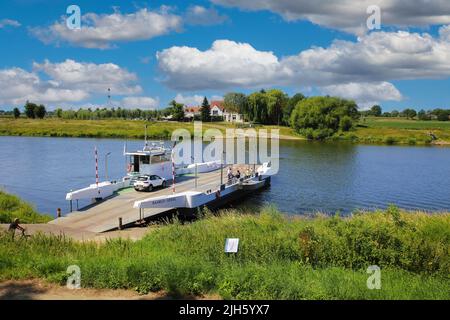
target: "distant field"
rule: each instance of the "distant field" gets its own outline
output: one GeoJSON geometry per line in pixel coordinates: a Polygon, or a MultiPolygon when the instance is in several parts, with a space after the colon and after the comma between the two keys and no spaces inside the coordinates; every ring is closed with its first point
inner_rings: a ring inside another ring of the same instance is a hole
{"type": "Polygon", "coordinates": [[[366,118],[366,120],[361,122],[362,125],[366,125],[372,128],[387,128],[400,129],[423,130],[446,129],[450,129],[450,121],[446,122],[440,121],[425,121],[411,120],[407,120],[403,118],[366,118]]]}
{"type": "Polygon", "coordinates": [[[391,144],[424,145],[435,144],[447,145],[450,144],[450,122],[430,121],[407,120],[403,118],[367,118],[359,123],[357,128],[351,132],[342,134],[336,139],[349,140],[360,143],[391,144]],[[439,140],[434,141],[430,134],[431,132],[439,140]]]}

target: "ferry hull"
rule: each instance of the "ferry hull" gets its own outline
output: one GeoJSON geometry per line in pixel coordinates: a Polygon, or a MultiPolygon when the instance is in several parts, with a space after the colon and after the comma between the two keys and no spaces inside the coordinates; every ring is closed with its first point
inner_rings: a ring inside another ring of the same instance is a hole
{"type": "Polygon", "coordinates": [[[193,208],[180,208],[175,210],[181,217],[186,218],[192,218],[196,217],[200,209],[206,208],[210,210],[216,210],[237,202],[238,201],[256,192],[258,192],[270,187],[271,181],[271,177],[267,177],[259,181],[262,183],[256,185],[249,188],[241,188],[238,184],[236,190],[225,195],[221,196],[217,196],[212,200],[203,205],[193,208]]]}

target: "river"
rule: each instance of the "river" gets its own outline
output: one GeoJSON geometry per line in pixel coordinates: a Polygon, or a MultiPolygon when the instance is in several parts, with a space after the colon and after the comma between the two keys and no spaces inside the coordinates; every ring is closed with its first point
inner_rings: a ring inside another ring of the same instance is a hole
{"type": "MultiPolygon", "coordinates": [[[[405,209],[416,209],[428,211],[450,211],[450,148],[437,147],[387,146],[356,145],[348,143],[317,143],[301,141],[280,141],[280,173],[272,179],[272,185],[269,189],[256,194],[247,199],[242,205],[261,205],[272,203],[285,213],[296,214],[315,212],[334,213],[338,211],[346,214],[358,209],[369,209],[384,208],[391,203],[405,209]]],[[[64,195],[71,189],[79,189],[95,182],[94,146],[98,146],[100,176],[104,179],[105,153],[112,152],[108,158],[109,178],[118,180],[125,175],[125,160],[123,156],[124,141],[104,139],[6,137],[0,137],[0,188],[17,195],[36,206],[39,211],[54,214],[59,206],[66,213],[69,207],[64,195]]],[[[128,150],[136,150],[142,148],[142,141],[128,141],[128,150]]]]}

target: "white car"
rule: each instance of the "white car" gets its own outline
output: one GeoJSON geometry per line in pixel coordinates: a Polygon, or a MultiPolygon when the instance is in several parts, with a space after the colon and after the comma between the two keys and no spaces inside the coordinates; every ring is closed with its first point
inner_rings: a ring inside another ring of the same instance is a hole
{"type": "Polygon", "coordinates": [[[155,188],[160,187],[164,188],[168,185],[165,179],[160,177],[156,175],[143,175],[145,176],[140,176],[134,184],[134,189],[137,191],[151,191],[155,188]]]}

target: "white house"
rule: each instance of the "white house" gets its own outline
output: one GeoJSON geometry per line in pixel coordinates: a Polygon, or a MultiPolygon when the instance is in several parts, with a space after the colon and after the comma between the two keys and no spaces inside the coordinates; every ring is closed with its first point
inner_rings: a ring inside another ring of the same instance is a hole
{"type": "Polygon", "coordinates": [[[229,122],[243,123],[244,119],[243,115],[236,112],[231,112],[225,109],[223,102],[224,101],[212,101],[211,104],[211,116],[219,116],[223,117],[224,121],[229,122]]]}
{"type": "MultiPolygon", "coordinates": [[[[212,101],[210,105],[210,113],[211,117],[223,117],[224,121],[228,122],[243,123],[244,119],[243,115],[235,112],[230,112],[226,110],[223,104],[223,101],[212,101]]],[[[193,119],[198,116],[199,118],[201,115],[201,106],[197,107],[185,107],[185,118],[189,119],[193,119]]]]}
{"type": "Polygon", "coordinates": [[[193,119],[196,116],[200,116],[201,114],[201,108],[199,107],[186,107],[185,110],[185,118],[189,119],[193,119]]]}

